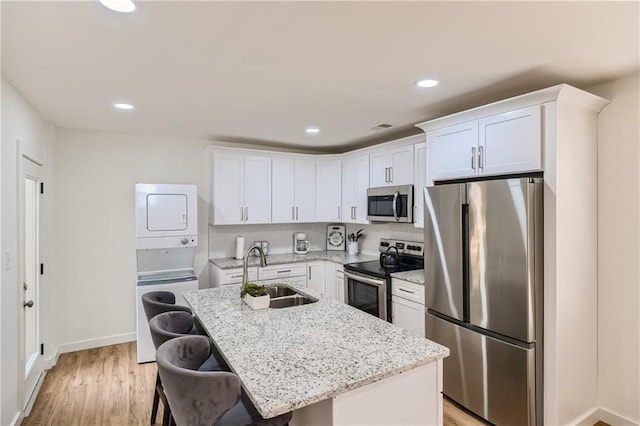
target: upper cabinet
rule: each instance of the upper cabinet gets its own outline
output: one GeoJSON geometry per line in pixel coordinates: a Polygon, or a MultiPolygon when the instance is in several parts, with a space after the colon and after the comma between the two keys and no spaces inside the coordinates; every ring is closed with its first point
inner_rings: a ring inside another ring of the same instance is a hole
{"type": "Polygon", "coordinates": [[[272,223],[310,222],[315,221],[316,215],[315,207],[316,203],[315,189],[316,185],[316,164],[314,160],[285,158],[273,158],[272,185],[272,223]]]}
{"type": "Polygon", "coordinates": [[[210,223],[215,225],[226,224],[248,224],[271,223],[271,158],[258,156],[248,156],[241,153],[231,152],[214,152],[212,159],[212,172],[211,195],[212,205],[210,209],[210,223]]]}
{"type": "Polygon", "coordinates": [[[376,187],[412,184],[414,179],[413,172],[413,145],[400,147],[372,153],[370,156],[370,187],[376,187]]]}
{"type": "Polygon", "coordinates": [[[351,223],[368,223],[367,218],[367,190],[369,186],[369,155],[362,155],[355,157],[347,158],[342,161],[342,222],[351,223]]]}
{"type": "Polygon", "coordinates": [[[316,220],[324,222],[338,222],[342,220],[342,161],[338,159],[336,160],[318,160],[316,163],[316,186],[315,190],[316,198],[316,220]]]}
{"type": "Polygon", "coordinates": [[[484,175],[493,175],[528,172],[542,170],[542,135],[541,105],[536,105],[520,109],[447,126],[427,132],[427,149],[426,153],[428,173],[431,180],[442,180],[463,178],[484,175]]]}

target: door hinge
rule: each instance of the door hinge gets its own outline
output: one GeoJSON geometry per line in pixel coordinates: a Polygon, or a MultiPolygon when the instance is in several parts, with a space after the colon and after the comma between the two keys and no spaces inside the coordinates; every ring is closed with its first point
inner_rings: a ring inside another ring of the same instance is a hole
{"type": "Polygon", "coordinates": [[[40,348],[40,354],[43,355],[44,355],[44,345],[45,344],[41,343],[40,348]]]}
{"type": "Polygon", "coordinates": [[[44,182],[40,182],[40,194],[44,194],[44,182]]]}
{"type": "Polygon", "coordinates": [[[44,265],[42,262],[40,265],[40,275],[43,275],[44,273],[44,265]]]}

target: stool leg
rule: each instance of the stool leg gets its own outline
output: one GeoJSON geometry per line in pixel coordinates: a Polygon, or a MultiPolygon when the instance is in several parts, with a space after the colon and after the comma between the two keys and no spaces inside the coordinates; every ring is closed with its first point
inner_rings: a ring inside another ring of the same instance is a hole
{"type": "Polygon", "coordinates": [[[163,426],[170,426],[172,417],[170,409],[167,403],[165,406],[164,404],[163,415],[163,426]]]}
{"type": "Polygon", "coordinates": [[[155,424],[159,405],[159,400],[160,398],[158,389],[160,385],[161,387],[159,374],[157,372],[156,385],[155,383],[153,403],[151,415],[150,424],[155,424]]]}

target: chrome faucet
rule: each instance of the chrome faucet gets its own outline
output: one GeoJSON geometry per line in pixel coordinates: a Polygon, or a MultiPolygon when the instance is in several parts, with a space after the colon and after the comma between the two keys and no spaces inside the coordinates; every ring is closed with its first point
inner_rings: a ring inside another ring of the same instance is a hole
{"type": "Polygon", "coordinates": [[[250,254],[253,250],[257,250],[259,254],[260,258],[260,266],[263,267],[267,266],[266,258],[262,249],[259,245],[252,245],[246,252],[243,258],[243,270],[242,287],[243,291],[248,281],[248,259],[250,254]]]}

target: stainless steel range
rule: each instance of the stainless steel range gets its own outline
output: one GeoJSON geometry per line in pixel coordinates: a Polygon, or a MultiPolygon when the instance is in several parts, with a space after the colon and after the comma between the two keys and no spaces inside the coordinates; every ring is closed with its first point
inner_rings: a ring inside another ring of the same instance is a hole
{"type": "Polygon", "coordinates": [[[406,241],[389,239],[381,239],[379,246],[380,260],[354,263],[344,265],[345,293],[345,300],[348,304],[387,321],[391,322],[391,273],[422,269],[424,265],[423,254],[425,245],[421,242],[406,241]]]}

